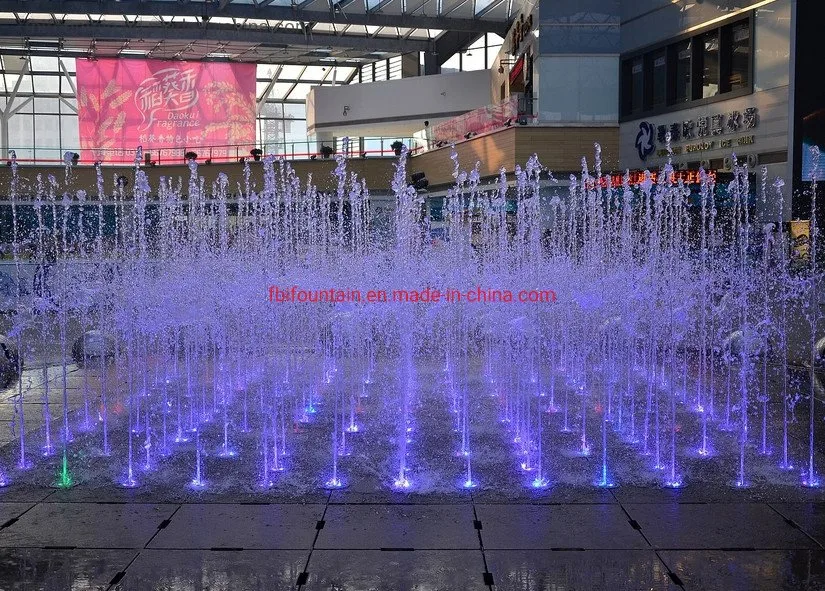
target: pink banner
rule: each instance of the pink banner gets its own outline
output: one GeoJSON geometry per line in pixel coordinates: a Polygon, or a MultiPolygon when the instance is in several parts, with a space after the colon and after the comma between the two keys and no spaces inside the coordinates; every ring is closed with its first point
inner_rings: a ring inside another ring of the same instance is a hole
{"type": "Polygon", "coordinates": [[[458,141],[464,138],[466,134],[470,132],[478,134],[497,129],[503,127],[508,121],[515,122],[519,115],[518,110],[518,96],[513,96],[500,103],[479,108],[448,120],[434,126],[431,133],[431,141],[458,141]]]}
{"type": "Polygon", "coordinates": [[[183,157],[184,151],[193,150],[201,157],[247,156],[255,143],[256,64],[242,64],[162,61],[158,60],[100,59],[96,61],[77,59],[77,73],[80,144],[82,150],[92,152],[97,161],[124,161],[138,145],[154,157],[183,157]]]}

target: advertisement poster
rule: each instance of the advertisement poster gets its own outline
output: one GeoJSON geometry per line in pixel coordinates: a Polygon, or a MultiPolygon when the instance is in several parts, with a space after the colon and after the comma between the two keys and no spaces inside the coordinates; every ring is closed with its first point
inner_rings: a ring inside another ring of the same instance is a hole
{"type": "Polygon", "coordinates": [[[256,64],[177,62],[153,60],[99,59],[77,61],[78,108],[81,149],[94,154],[95,160],[108,162],[129,161],[131,151],[140,145],[145,151],[161,157],[182,158],[185,151],[194,151],[205,157],[226,157],[241,152],[246,154],[255,144],[255,112],[256,64]]]}

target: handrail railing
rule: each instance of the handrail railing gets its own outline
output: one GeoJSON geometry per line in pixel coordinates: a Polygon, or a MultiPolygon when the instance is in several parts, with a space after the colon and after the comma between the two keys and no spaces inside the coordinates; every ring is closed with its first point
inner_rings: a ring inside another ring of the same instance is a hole
{"type": "Polygon", "coordinates": [[[477,135],[487,133],[518,124],[525,125],[528,119],[534,119],[532,99],[516,94],[498,103],[481,107],[456,116],[431,127],[416,132],[414,136],[422,151],[442,147],[470,139],[477,135]]]}
{"type": "MultiPolygon", "coordinates": [[[[196,153],[198,163],[219,163],[251,161],[269,156],[283,157],[289,160],[311,160],[331,158],[340,151],[340,137],[336,140],[311,140],[295,142],[279,142],[252,144],[231,144],[143,148],[142,165],[184,164],[188,153],[196,153]],[[261,150],[258,155],[253,154],[253,150],[261,150]],[[332,148],[331,152],[324,148],[332,148]]],[[[103,165],[133,165],[135,160],[137,148],[55,148],[24,146],[10,146],[8,160],[13,150],[18,164],[49,165],[62,164],[74,153],[80,155],[77,164],[90,165],[98,162],[103,165]]],[[[345,156],[351,158],[393,157],[397,155],[392,143],[400,141],[413,153],[421,149],[415,138],[383,137],[365,137],[348,142],[345,156]]]]}

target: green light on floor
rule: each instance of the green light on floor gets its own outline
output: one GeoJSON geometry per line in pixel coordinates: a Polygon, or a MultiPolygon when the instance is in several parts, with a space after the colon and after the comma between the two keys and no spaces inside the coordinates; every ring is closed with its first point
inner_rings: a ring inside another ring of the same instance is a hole
{"type": "Polygon", "coordinates": [[[66,452],[64,451],[62,462],[61,470],[58,479],[57,486],[61,488],[68,488],[72,486],[73,482],[72,478],[69,472],[68,465],[68,460],[66,452]]]}

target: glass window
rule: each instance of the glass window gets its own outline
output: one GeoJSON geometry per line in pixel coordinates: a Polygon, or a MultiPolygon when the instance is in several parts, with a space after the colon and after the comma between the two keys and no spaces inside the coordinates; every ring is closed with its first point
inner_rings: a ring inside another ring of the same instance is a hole
{"type": "Polygon", "coordinates": [[[59,94],[60,90],[60,78],[56,76],[37,75],[36,73],[33,77],[34,81],[34,93],[48,93],[59,94]]]}
{"type": "Polygon", "coordinates": [[[462,57],[462,71],[473,71],[485,69],[485,53],[483,49],[472,49],[465,52],[462,57]]]}
{"type": "Polygon", "coordinates": [[[731,90],[735,90],[747,87],[749,83],[749,74],[751,53],[750,44],[750,26],[748,21],[744,21],[733,25],[731,29],[731,46],[729,88],[731,90]]]}
{"type": "Polygon", "coordinates": [[[447,73],[458,72],[460,68],[460,54],[453,54],[441,67],[441,73],[447,73]]]}
{"type": "Polygon", "coordinates": [[[35,157],[39,159],[49,159],[58,160],[61,158],[60,147],[60,117],[57,115],[47,115],[39,114],[34,117],[34,138],[36,149],[35,157]]]}
{"type": "Polygon", "coordinates": [[[284,65],[279,76],[279,79],[284,80],[297,80],[303,71],[305,66],[290,64],[292,65],[284,65]]]}
{"type": "Polygon", "coordinates": [[[75,58],[60,58],[60,61],[65,65],[67,72],[76,72],[76,63],[75,58]]]}
{"type": "MultiPolygon", "coordinates": [[[[380,139],[368,138],[364,138],[363,143],[362,150],[370,155],[379,155],[384,147],[382,142],[380,139]]],[[[390,141],[386,143],[389,145],[390,141]]]]}
{"type": "Polygon", "coordinates": [[[691,100],[691,85],[692,41],[685,41],[674,45],[675,65],[675,87],[674,100],[677,104],[691,100]]]}
{"type": "Polygon", "coordinates": [[[33,133],[34,131],[32,115],[24,115],[18,114],[11,117],[8,124],[9,142],[9,148],[15,150],[17,158],[21,160],[30,159],[34,158],[34,140],[33,133]]]}
{"type": "Polygon", "coordinates": [[[260,117],[265,118],[283,118],[283,108],[282,103],[278,103],[269,101],[262,105],[260,113],[260,117]]]}
{"type": "Polygon", "coordinates": [[[60,112],[63,114],[71,114],[76,115],[78,106],[76,98],[63,98],[60,102],[60,112]]]}
{"type": "Polygon", "coordinates": [[[269,99],[283,99],[292,87],[294,85],[291,83],[276,82],[273,86],[272,90],[268,96],[269,99]]]}
{"type": "Polygon", "coordinates": [[[257,81],[256,86],[256,96],[259,100],[263,98],[264,92],[268,89],[269,85],[269,81],[263,82],[265,81],[257,81]]]}
{"type": "Polygon", "coordinates": [[[306,107],[304,103],[299,104],[293,103],[283,103],[284,115],[285,119],[306,119],[306,107]]]}
{"type": "Polygon", "coordinates": [[[71,150],[80,153],[79,128],[79,121],[77,115],[64,115],[61,116],[61,155],[64,151],[71,150]]]}
{"type": "Polygon", "coordinates": [[[373,81],[373,64],[368,64],[362,67],[361,74],[361,82],[368,83],[373,81]]]}
{"type": "Polygon", "coordinates": [[[327,68],[322,66],[307,66],[303,72],[301,76],[301,81],[321,81],[327,74],[327,68]]]}
{"type": "Polygon", "coordinates": [[[389,59],[389,79],[398,79],[402,78],[402,60],[401,56],[396,56],[389,59]]]}
{"type": "Polygon", "coordinates": [[[300,83],[295,85],[295,87],[292,91],[287,98],[290,100],[299,100],[304,101],[306,98],[311,88],[317,85],[305,83],[300,83]]]}
{"type": "Polygon", "coordinates": [[[7,91],[10,93],[14,91],[19,80],[20,84],[17,89],[19,93],[31,94],[33,92],[32,87],[32,80],[30,75],[20,75],[15,73],[9,74],[4,74],[7,91]]]}
{"type": "Polygon", "coordinates": [[[486,49],[486,67],[491,69],[499,52],[501,48],[500,44],[495,46],[491,46],[486,49]]]}
{"type": "Polygon", "coordinates": [[[71,84],[66,76],[60,77],[60,94],[68,96],[74,96],[75,92],[76,84],[76,79],[74,75],[71,75],[71,84]]]}
{"type": "Polygon", "coordinates": [[[651,57],[652,63],[652,106],[654,108],[665,105],[667,101],[667,59],[666,50],[662,49],[653,53],[651,57]]]}
{"type": "Polygon", "coordinates": [[[702,98],[707,98],[715,96],[719,93],[719,82],[720,78],[719,61],[719,33],[715,30],[702,35],[700,38],[703,59],[702,66],[702,98]]]}
{"type": "Polygon", "coordinates": [[[16,111],[18,113],[24,113],[29,114],[34,112],[34,102],[32,96],[17,96],[11,105],[12,111],[16,111]]]}
{"type": "Polygon", "coordinates": [[[278,71],[278,66],[271,64],[265,64],[259,63],[257,66],[257,79],[271,79],[274,74],[278,71]]]}
{"type": "Polygon", "coordinates": [[[270,153],[275,153],[275,146],[284,142],[283,123],[281,120],[269,119],[260,119],[260,129],[259,142],[267,146],[265,152],[270,153]]]}
{"type": "Polygon", "coordinates": [[[48,98],[34,97],[34,111],[37,113],[59,113],[59,107],[60,99],[56,98],[48,98]]]}
{"type": "Polygon", "coordinates": [[[288,120],[284,121],[285,136],[288,142],[302,142],[307,140],[307,128],[305,120],[293,119],[295,120],[288,120]]]}
{"type": "MultiPolygon", "coordinates": [[[[477,40],[470,44],[469,48],[470,50],[484,47],[486,43],[485,35],[481,35],[477,40]]],[[[477,10],[479,9],[478,6],[482,3],[477,0],[477,10]]]]}
{"type": "Polygon", "coordinates": [[[381,60],[375,63],[375,81],[382,81],[387,80],[387,67],[386,60],[381,60]]]}
{"type": "Polygon", "coordinates": [[[635,113],[643,110],[644,106],[644,76],[643,57],[633,59],[630,63],[630,102],[631,112],[635,113]]]}
{"type": "Polygon", "coordinates": [[[50,72],[59,71],[58,57],[32,56],[30,62],[32,71],[37,72],[50,72]]]}
{"type": "MultiPolygon", "coordinates": [[[[346,82],[352,74],[355,68],[349,67],[337,66],[333,68],[334,72],[327,77],[326,81],[331,83],[333,80],[333,75],[336,84],[342,84],[346,82]]],[[[357,82],[357,75],[353,81],[357,82]]]]}

